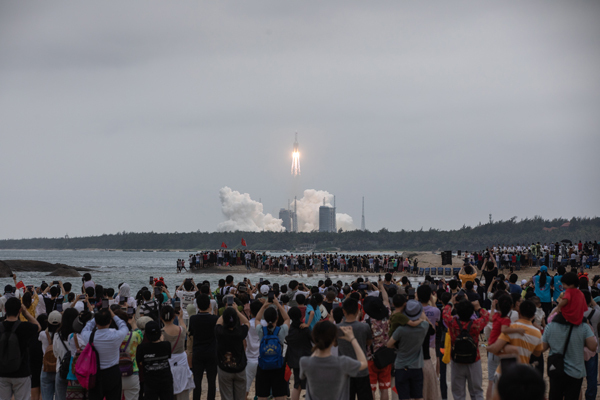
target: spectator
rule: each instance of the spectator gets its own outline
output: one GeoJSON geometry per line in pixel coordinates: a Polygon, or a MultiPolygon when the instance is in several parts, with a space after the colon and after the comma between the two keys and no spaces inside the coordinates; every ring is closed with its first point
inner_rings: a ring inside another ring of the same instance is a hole
{"type": "Polygon", "coordinates": [[[137,348],[142,342],[142,337],[141,332],[135,325],[135,321],[132,316],[121,310],[114,312],[119,318],[126,322],[129,331],[120,346],[120,353],[121,359],[127,360],[127,355],[132,363],[125,365],[120,365],[122,377],[122,397],[126,400],[134,400],[139,398],[140,389],[139,368],[137,361],[137,348]]]}
{"type": "Polygon", "coordinates": [[[0,366],[0,399],[6,399],[25,400],[31,398],[31,384],[29,358],[29,342],[36,337],[41,329],[40,325],[36,319],[32,316],[18,298],[14,297],[10,297],[5,301],[4,308],[6,316],[5,320],[0,323],[0,337],[6,335],[11,335],[13,331],[17,338],[19,346],[20,360],[17,368],[16,364],[8,364],[3,361],[0,366]],[[27,322],[20,322],[19,316],[22,314],[25,318],[27,322]]]}
{"type": "MultiPolygon", "coordinates": [[[[361,348],[363,354],[366,354],[366,348],[372,344],[372,335],[371,330],[366,323],[358,321],[359,308],[358,301],[353,298],[349,298],[344,301],[342,309],[345,317],[345,320],[337,326],[341,327],[352,327],[353,334],[361,348]]],[[[372,400],[372,394],[368,369],[361,369],[356,376],[350,377],[350,391],[349,396],[350,400],[357,398],[360,400],[372,400]]],[[[357,360],[357,354],[352,343],[345,341],[338,342],[340,356],[346,356],[357,360]]]]}
{"type": "Polygon", "coordinates": [[[224,311],[222,316],[218,319],[215,329],[217,344],[218,374],[220,395],[222,400],[241,400],[245,399],[246,389],[246,377],[245,370],[247,363],[244,347],[244,341],[248,333],[249,327],[249,321],[236,307],[229,305],[224,311]]]}
{"type": "Polygon", "coordinates": [[[171,344],[165,341],[161,341],[161,333],[160,326],[157,322],[151,321],[145,325],[145,335],[144,342],[138,346],[136,357],[137,362],[144,372],[144,387],[143,391],[145,400],[169,400],[173,399],[173,377],[171,372],[169,360],[171,356],[171,344]]]}
{"type": "Polygon", "coordinates": [[[293,373],[294,377],[294,386],[292,390],[292,400],[300,400],[301,391],[306,389],[306,380],[300,378],[300,359],[303,357],[310,357],[312,348],[311,339],[311,331],[306,327],[302,328],[302,314],[298,307],[291,307],[288,313],[291,320],[288,336],[286,338],[287,347],[286,361],[293,373]]]}
{"type": "Polygon", "coordinates": [[[541,374],[534,369],[524,365],[518,364],[513,366],[500,377],[494,393],[493,400],[545,400],[545,383],[541,374]]]}
{"type": "Polygon", "coordinates": [[[56,370],[58,362],[54,353],[53,338],[55,333],[58,329],[61,322],[62,316],[60,312],[56,311],[52,311],[48,317],[48,328],[40,333],[38,339],[42,343],[43,359],[43,367],[40,380],[42,399],[53,399],[55,394],[56,370]]]}
{"type": "Polygon", "coordinates": [[[307,379],[306,399],[349,399],[349,378],[358,376],[359,372],[367,370],[368,366],[364,351],[353,333],[353,328],[349,326],[341,327],[341,339],[352,345],[356,359],[345,356],[333,356],[330,349],[337,343],[338,329],[334,324],[328,321],[321,321],[315,325],[312,334],[314,345],[312,357],[301,357],[300,362],[300,379],[307,379]]]}
{"type": "Polygon", "coordinates": [[[464,400],[466,396],[465,386],[468,384],[470,395],[473,400],[483,400],[482,377],[482,369],[479,351],[479,333],[484,328],[488,321],[488,314],[486,310],[481,308],[478,301],[472,303],[465,299],[454,304],[456,300],[455,295],[443,311],[443,318],[450,334],[453,351],[451,353],[451,387],[454,400],[464,400]],[[458,336],[461,336],[464,329],[474,345],[474,349],[469,349],[473,352],[466,357],[459,359],[459,355],[454,350],[458,336]],[[454,306],[458,319],[453,317],[451,312],[454,306]],[[475,311],[479,312],[479,317],[471,319],[475,311]]]}
{"type": "Polygon", "coordinates": [[[68,340],[69,335],[74,332],[73,327],[74,322],[78,316],[78,312],[72,308],[67,308],[64,312],[62,316],[60,325],[53,337],[53,350],[57,361],[56,365],[55,386],[55,400],[66,400],[68,380],[61,377],[61,362],[69,351],[68,340]]]}
{"type": "MultiPolygon", "coordinates": [[[[393,349],[398,341],[398,346],[395,363],[395,371],[396,369],[395,382],[399,400],[412,399],[423,399],[423,344],[429,328],[429,322],[424,320],[417,326],[413,327],[406,325],[397,327],[386,346],[393,349]]],[[[422,305],[416,300],[408,300],[404,309],[404,314],[412,321],[416,321],[421,318],[425,318],[422,305]]]]}
{"type": "Polygon", "coordinates": [[[250,304],[250,312],[251,318],[249,321],[249,331],[246,340],[246,355],[247,359],[246,374],[246,387],[247,397],[249,393],[256,376],[258,366],[259,350],[260,341],[256,327],[259,326],[267,326],[266,322],[263,320],[256,320],[257,315],[261,309],[263,304],[259,301],[255,301],[250,304]]]}
{"type": "Polygon", "coordinates": [[[200,400],[201,394],[201,389],[204,372],[206,372],[208,384],[207,400],[214,400],[216,395],[217,359],[215,329],[216,323],[219,318],[213,314],[210,297],[206,294],[200,294],[196,300],[197,306],[200,311],[198,314],[190,317],[190,322],[189,333],[193,339],[192,362],[192,369],[194,377],[195,388],[193,392],[193,400],[200,400]]]}
{"type": "MultiPolygon", "coordinates": [[[[585,399],[588,400],[596,399],[597,394],[598,372],[598,354],[597,352],[592,355],[589,358],[585,363],[586,369],[586,376],[587,388],[585,394],[585,399]]],[[[591,297],[590,291],[583,291],[588,305],[588,309],[584,314],[584,316],[590,324],[598,343],[598,327],[600,324],[600,308],[591,297]]]]}
{"type": "Polygon", "coordinates": [[[169,358],[170,368],[173,378],[173,389],[174,399],[181,400],[189,400],[189,391],[194,388],[194,377],[189,367],[185,350],[185,337],[188,332],[183,320],[183,311],[180,307],[178,314],[179,325],[173,324],[176,314],[174,308],[169,305],[166,305],[161,308],[161,320],[163,324],[163,339],[171,344],[171,357],[169,358]]]}
{"type": "Polygon", "coordinates": [[[99,370],[96,376],[96,384],[94,388],[89,390],[89,399],[92,400],[120,400],[122,391],[121,374],[119,367],[120,346],[129,331],[125,322],[121,319],[115,316],[111,309],[100,309],[95,315],[93,319],[88,322],[82,332],[81,335],[86,342],[92,341],[99,355],[99,370]],[[118,329],[110,328],[111,321],[115,322],[118,329]],[[89,338],[93,336],[93,341],[89,338]]]}

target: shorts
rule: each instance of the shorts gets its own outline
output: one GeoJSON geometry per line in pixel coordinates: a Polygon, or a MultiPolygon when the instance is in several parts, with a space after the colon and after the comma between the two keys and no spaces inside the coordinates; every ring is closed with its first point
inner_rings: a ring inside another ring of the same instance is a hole
{"type": "Polygon", "coordinates": [[[257,369],[255,387],[256,396],[266,398],[270,396],[277,397],[287,396],[288,385],[285,379],[285,366],[281,368],[273,370],[262,370],[259,366],[257,369]]]}
{"type": "Polygon", "coordinates": [[[395,384],[399,400],[410,399],[418,399],[423,398],[423,371],[420,369],[397,369],[395,376],[395,384]]]}
{"type": "Polygon", "coordinates": [[[297,389],[299,388],[303,390],[307,389],[306,388],[306,379],[302,380],[301,378],[300,380],[300,369],[299,367],[297,368],[293,368],[294,385],[293,387],[297,389]]]}
{"type": "Polygon", "coordinates": [[[488,353],[488,380],[491,382],[495,380],[495,377],[496,371],[500,363],[500,359],[498,356],[491,353],[488,353]]]}
{"type": "Polygon", "coordinates": [[[391,374],[392,364],[382,369],[378,369],[375,365],[373,360],[369,360],[368,363],[369,376],[370,380],[371,389],[373,392],[377,390],[377,385],[379,382],[379,388],[381,391],[386,390],[391,388],[391,374]]]}

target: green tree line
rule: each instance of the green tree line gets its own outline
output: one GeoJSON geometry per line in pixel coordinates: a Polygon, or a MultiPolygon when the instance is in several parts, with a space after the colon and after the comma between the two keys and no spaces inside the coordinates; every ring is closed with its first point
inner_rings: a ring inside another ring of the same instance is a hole
{"type": "Polygon", "coordinates": [[[0,240],[0,249],[101,249],[140,250],[144,249],[167,250],[208,250],[220,248],[224,241],[229,248],[242,248],[240,239],[245,238],[249,250],[291,251],[306,250],[322,251],[341,250],[345,251],[406,250],[422,251],[437,250],[478,250],[496,244],[529,244],[533,242],[549,243],[568,239],[574,242],[596,240],[600,240],[600,217],[545,220],[538,216],[531,219],[527,218],[519,221],[514,217],[506,221],[497,221],[472,227],[464,225],[461,229],[445,231],[435,229],[392,232],[384,228],[376,232],[358,230],[334,233],[312,232],[308,233],[266,232],[190,232],[186,233],[124,232],[83,237],[12,239],[0,240]],[[569,226],[561,227],[566,222],[569,226]]]}

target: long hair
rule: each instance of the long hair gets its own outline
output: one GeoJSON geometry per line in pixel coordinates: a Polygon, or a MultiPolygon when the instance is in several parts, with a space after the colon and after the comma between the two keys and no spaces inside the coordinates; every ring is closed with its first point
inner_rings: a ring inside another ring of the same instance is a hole
{"type": "Polygon", "coordinates": [[[67,308],[63,313],[60,326],[59,326],[58,330],[60,338],[64,341],[67,340],[69,335],[74,332],[73,323],[79,315],[78,311],[74,308],[67,308]]]}
{"type": "Polygon", "coordinates": [[[264,316],[263,317],[267,323],[267,327],[269,330],[273,330],[276,326],[278,317],[278,313],[276,309],[272,307],[268,307],[264,312],[264,316]]]}
{"type": "Polygon", "coordinates": [[[545,287],[547,280],[547,272],[544,271],[540,273],[539,282],[539,289],[541,289],[545,287]]]}
{"type": "Polygon", "coordinates": [[[226,329],[232,329],[239,325],[239,318],[236,310],[230,307],[227,307],[224,311],[222,316],[223,320],[223,324],[226,329]]]}

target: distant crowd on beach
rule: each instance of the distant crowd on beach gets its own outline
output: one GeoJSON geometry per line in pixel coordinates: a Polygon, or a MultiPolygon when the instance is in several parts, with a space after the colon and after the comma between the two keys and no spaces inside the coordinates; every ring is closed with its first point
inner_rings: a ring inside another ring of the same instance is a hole
{"type": "MultiPolygon", "coordinates": [[[[418,273],[418,257],[404,257],[400,254],[354,254],[332,253],[292,254],[275,256],[248,250],[218,250],[190,254],[186,264],[191,270],[217,266],[226,266],[245,265],[248,270],[255,269],[261,271],[278,272],[282,273],[299,271],[318,272],[383,273],[390,272],[399,272],[418,273]]],[[[460,251],[456,254],[481,270],[485,259],[492,253],[499,267],[518,271],[522,268],[545,265],[554,271],[559,265],[576,267],[581,270],[598,265],[599,244],[597,240],[574,243],[568,242],[520,244],[490,246],[481,251],[460,251]]],[[[177,259],[177,271],[187,270],[185,259],[177,259]]]]}

